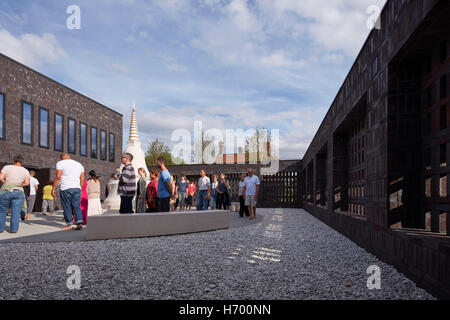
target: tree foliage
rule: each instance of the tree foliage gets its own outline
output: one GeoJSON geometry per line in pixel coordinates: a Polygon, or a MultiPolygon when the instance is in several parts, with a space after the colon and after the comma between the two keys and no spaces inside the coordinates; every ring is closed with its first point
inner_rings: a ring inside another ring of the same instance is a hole
{"type": "MultiPolygon", "coordinates": [[[[173,161],[169,146],[167,145],[163,142],[158,139],[156,139],[150,144],[146,152],[146,163],[148,167],[152,167],[156,166],[156,160],[161,157],[163,157],[166,161],[166,165],[171,166],[175,165],[177,164],[173,161]]],[[[179,164],[184,164],[181,160],[177,163],[179,164]]]]}

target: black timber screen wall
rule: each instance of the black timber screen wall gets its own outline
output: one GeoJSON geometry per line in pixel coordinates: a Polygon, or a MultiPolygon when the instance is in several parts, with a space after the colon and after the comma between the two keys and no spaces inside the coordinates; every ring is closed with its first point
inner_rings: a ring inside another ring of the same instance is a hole
{"type": "Polygon", "coordinates": [[[231,196],[233,202],[239,202],[239,198],[238,194],[240,177],[242,174],[246,175],[248,168],[253,168],[261,183],[258,198],[258,207],[273,208],[301,208],[301,193],[300,189],[301,183],[301,177],[300,172],[301,164],[301,160],[281,160],[279,163],[279,171],[275,174],[267,175],[263,175],[261,169],[265,167],[260,164],[224,164],[202,165],[197,164],[191,165],[169,166],[168,169],[177,181],[183,173],[189,180],[193,180],[197,184],[200,174],[200,170],[204,169],[207,175],[211,180],[214,175],[218,176],[222,173],[224,173],[231,186],[231,196]]]}
{"type": "Polygon", "coordinates": [[[381,29],[372,30],[317,132],[302,161],[301,176],[306,178],[301,187],[303,208],[359,244],[395,266],[419,284],[440,297],[450,298],[450,220],[447,215],[450,210],[450,121],[449,117],[450,93],[450,18],[450,0],[424,0],[404,1],[388,0],[380,16],[381,29]],[[328,172],[325,186],[320,171],[325,163],[328,172]],[[319,195],[321,190],[326,190],[326,199],[333,199],[324,203],[319,195]],[[324,159],[324,147],[327,151],[324,159]]]}

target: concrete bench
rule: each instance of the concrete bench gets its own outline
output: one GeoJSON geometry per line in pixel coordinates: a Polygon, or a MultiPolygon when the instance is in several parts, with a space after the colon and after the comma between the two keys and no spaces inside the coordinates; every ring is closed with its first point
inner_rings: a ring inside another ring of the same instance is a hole
{"type": "Polygon", "coordinates": [[[215,210],[213,211],[194,211],[170,213],[155,213],[124,215],[114,214],[109,211],[102,215],[88,217],[87,236],[87,240],[100,240],[147,237],[183,234],[210,231],[229,228],[231,216],[230,212],[226,211],[215,210]]]}

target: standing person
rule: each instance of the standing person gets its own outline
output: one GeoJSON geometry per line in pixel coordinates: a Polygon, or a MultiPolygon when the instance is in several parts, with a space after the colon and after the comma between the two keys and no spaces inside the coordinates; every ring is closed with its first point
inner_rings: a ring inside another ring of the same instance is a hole
{"type": "Polygon", "coordinates": [[[216,208],[217,198],[218,194],[217,190],[218,180],[218,176],[216,175],[213,176],[213,181],[211,185],[211,201],[210,199],[211,210],[215,210],[216,208]]]}
{"type": "Polygon", "coordinates": [[[231,185],[228,181],[227,192],[227,201],[228,207],[231,212],[232,209],[232,190],[231,185]]]}
{"type": "Polygon", "coordinates": [[[158,168],[161,170],[158,181],[158,187],[157,191],[158,193],[158,212],[170,212],[170,199],[174,197],[171,176],[169,172],[166,167],[166,163],[165,159],[161,157],[162,158],[158,158],[156,163],[158,168]]]}
{"type": "Polygon", "coordinates": [[[88,206],[87,217],[92,216],[99,215],[103,214],[101,203],[101,185],[100,178],[93,169],[89,173],[90,178],[87,183],[88,206]]]}
{"type": "Polygon", "coordinates": [[[80,208],[82,212],[83,218],[83,222],[85,226],[87,223],[88,209],[89,203],[88,190],[87,192],[88,184],[86,180],[85,180],[82,188],[81,195],[80,208]]]}
{"type": "Polygon", "coordinates": [[[14,164],[3,167],[0,173],[0,181],[2,184],[0,191],[0,233],[3,233],[5,228],[7,214],[10,207],[11,208],[10,233],[17,233],[19,229],[19,225],[21,217],[21,210],[25,203],[25,196],[23,187],[30,185],[30,174],[28,170],[22,167],[25,158],[21,155],[14,156],[14,164]]]}
{"type": "Polygon", "coordinates": [[[62,159],[56,165],[56,175],[53,186],[52,194],[55,198],[57,186],[61,183],[60,190],[61,203],[64,211],[64,216],[67,226],[61,229],[66,230],[73,230],[72,226],[74,222],[72,213],[75,213],[75,218],[76,230],[81,230],[83,226],[83,215],[80,207],[81,205],[81,189],[85,182],[84,167],[78,162],[71,159],[69,154],[63,152],[60,157],[62,159]]]}
{"type": "Polygon", "coordinates": [[[117,193],[121,197],[120,214],[133,214],[133,199],[136,195],[136,179],[135,170],[132,164],[133,157],[130,153],[122,154],[121,161],[124,167],[121,172],[120,169],[117,169],[117,176],[119,180],[119,184],[117,193]]]}
{"type": "Polygon", "coordinates": [[[177,182],[176,182],[174,177],[172,175],[171,177],[171,183],[174,196],[175,197],[171,197],[170,203],[170,207],[172,212],[176,211],[177,203],[178,192],[177,189],[177,182]]]}
{"type": "Polygon", "coordinates": [[[255,219],[256,217],[256,211],[257,199],[259,190],[260,182],[259,178],[255,175],[253,169],[249,168],[251,169],[248,169],[248,175],[244,180],[244,189],[243,193],[245,198],[245,203],[248,208],[250,214],[250,218],[248,219],[255,219]]]}
{"type": "Polygon", "coordinates": [[[197,198],[197,203],[196,207],[198,211],[204,210],[208,210],[208,208],[211,192],[211,186],[210,179],[206,176],[206,172],[203,168],[200,172],[201,177],[199,178],[198,183],[198,190],[199,190],[197,198]]]}
{"type": "Polygon", "coordinates": [[[184,211],[184,210],[186,206],[186,202],[188,186],[188,183],[184,174],[182,174],[181,177],[180,181],[178,184],[178,199],[179,201],[180,211],[184,211]]]}
{"type": "Polygon", "coordinates": [[[219,180],[216,190],[217,188],[218,194],[218,199],[217,208],[220,210],[228,210],[228,203],[227,196],[228,182],[225,178],[225,174],[221,172],[220,177],[220,182],[219,180]]]}
{"type": "Polygon", "coordinates": [[[45,187],[43,188],[42,209],[42,215],[46,216],[47,215],[47,211],[49,208],[52,217],[55,215],[54,208],[54,201],[55,199],[52,194],[53,188],[53,181],[49,181],[45,187]]]}
{"type": "Polygon", "coordinates": [[[105,197],[107,198],[109,195],[109,184],[113,182],[118,180],[117,176],[115,175],[117,174],[112,174],[110,179],[106,186],[105,197]]]}
{"type": "Polygon", "coordinates": [[[250,216],[248,208],[245,204],[244,189],[244,185],[245,185],[244,181],[246,176],[247,175],[243,174],[240,177],[239,187],[238,196],[239,196],[240,208],[239,214],[241,218],[243,218],[245,213],[246,218],[250,216]]]}
{"type": "Polygon", "coordinates": [[[147,189],[147,195],[146,200],[147,212],[158,212],[157,208],[158,200],[158,195],[157,191],[158,187],[158,182],[159,172],[153,168],[150,172],[150,174],[151,182],[148,184],[147,189]]]}
{"type": "Polygon", "coordinates": [[[35,171],[31,170],[30,173],[30,191],[28,199],[28,214],[29,214],[33,213],[35,202],[39,184],[39,182],[35,177],[35,171]]]}
{"type": "Polygon", "coordinates": [[[186,201],[186,203],[188,211],[190,211],[192,206],[194,197],[196,192],[196,187],[194,182],[192,181],[194,180],[189,180],[188,189],[188,193],[186,201]]]}
{"type": "Polygon", "coordinates": [[[139,168],[138,170],[138,174],[140,178],[138,182],[136,200],[136,213],[145,213],[146,211],[146,205],[145,205],[147,190],[148,183],[150,182],[149,178],[147,177],[147,173],[145,169],[143,168],[139,168]]]}

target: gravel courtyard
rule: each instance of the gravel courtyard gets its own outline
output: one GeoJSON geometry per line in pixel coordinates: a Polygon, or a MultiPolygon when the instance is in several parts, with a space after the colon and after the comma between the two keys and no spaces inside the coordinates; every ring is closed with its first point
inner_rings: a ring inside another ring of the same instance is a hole
{"type": "Polygon", "coordinates": [[[237,213],[233,213],[232,228],[213,232],[156,238],[86,242],[40,243],[13,243],[1,244],[0,299],[253,299],[280,299],[284,300],[311,299],[435,299],[429,293],[416,287],[412,281],[304,211],[296,209],[259,209],[259,220],[254,222],[239,218],[237,213]],[[81,270],[81,290],[69,290],[65,284],[69,276],[66,272],[70,265],[78,265],[81,270]],[[366,285],[369,275],[365,272],[370,265],[378,265],[381,269],[381,290],[369,290],[366,285]]]}

